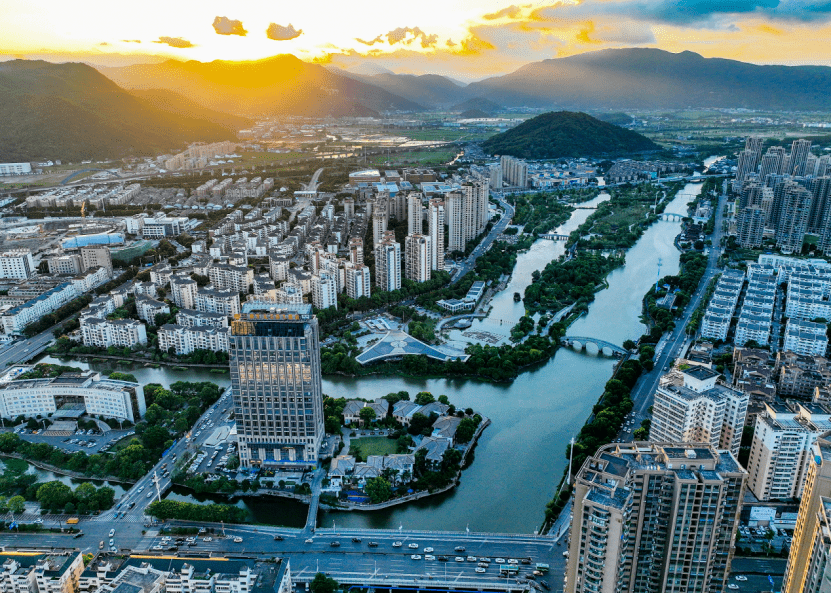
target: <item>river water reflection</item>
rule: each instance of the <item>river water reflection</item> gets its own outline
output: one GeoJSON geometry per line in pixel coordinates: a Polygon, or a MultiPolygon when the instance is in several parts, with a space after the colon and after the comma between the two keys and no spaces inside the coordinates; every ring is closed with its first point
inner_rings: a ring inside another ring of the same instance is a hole
{"type": "MultiPolygon", "coordinates": [[[[550,500],[567,462],[564,455],[567,442],[581,428],[612,372],[614,359],[561,348],[549,362],[521,374],[512,384],[496,385],[473,380],[373,377],[357,379],[334,376],[323,377],[323,393],[336,397],[371,399],[401,390],[446,394],[457,407],[473,407],[492,419],[475,450],[475,462],[464,471],[460,486],[448,493],[401,507],[370,513],[322,512],[320,519],[321,526],[350,526],[436,530],[460,530],[529,533],[541,526],[545,504],[550,500]]],[[[626,265],[608,276],[609,288],[599,292],[587,315],[574,322],[568,333],[599,338],[618,344],[641,335],[645,329],[639,320],[642,296],[658,276],[658,259],[662,260],[660,275],[678,273],[679,253],[672,243],[680,228],[679,222],[657,221],[626,255],[626,265]]],[[[523,293],[534,270],[541,270],[547,262],[563,253],[563,243],[540,240],[527,252],[520,255],[509,286],[494,299],[490,317],[473,327],[505,336],[524,312],[522,303],[513,303],[513,292],[523,293]]],[[[257,521],[294,526],[302,526],[305,513],[303,506],[292,501],[276,500],[254,502],[248,498],[237,503],[248,508],[257,521]]],[[[179,379],[206,380],[228,385],[227,375],[140,368],[132,371],[142,383],[153,381],[168,384],[179,379]]],[[[666,208],[667,212],[686,213],[686,204],[701,190],[701,184],[688,184],[666,208]]],[[[566,234],[577,227],[593,211],[580,209],[557,232],[566,234]]],[[[180,499],[193,497],[182,491],[171,496],[180,499]]]]}

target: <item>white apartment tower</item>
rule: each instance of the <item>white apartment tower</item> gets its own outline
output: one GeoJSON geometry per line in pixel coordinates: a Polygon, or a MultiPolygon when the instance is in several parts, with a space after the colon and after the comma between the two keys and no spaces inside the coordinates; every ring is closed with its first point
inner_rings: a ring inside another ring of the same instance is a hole
{"type": "Polygon", "coordinates": [[[364,262],[364,251],[362,238],[358,237],[351,237],[348,242],[349,258],[350,263],[357,266],[362,266],[364,262]]]}
{"type": "Polygon", "coordinates": [[[650,440],[657,442],[673,442],[706,443],[715,448],[729,450],[734,456],[738,455],[749,399],[747,394],[716,382],[719,375],[715,370],[696,365],[680,372],[680,381],[670,376],[664,376],[655,394],[652,425],[650,431],[650,440]]]}
{"type": "Polygon", "coordinates": [[[418,234],[410,234],[405,239],[405,274],[407,278],[416,282],[424,282],[431,279],[431,241],[429,236],[418,234]]]}
{"type": "Polygon", "coordinates": [[[337,307],[338,281],[332,273],[323,270],[319,274],[312,277],[312,292],[313,302],[316,308],[321,309],[326,309],[330,307],[337,307]]]}
{"type": "Polygon", "coordinates": [[[408,235],[421,234],[423,230],[422,227],[422,209],[422,194],[418,193],[410,193],[407,198],[407,209],[408,235]]]}
{"type": "Polygon", "coordinates": [[[376,286],[382,291],[393,291],[401,288],[401,251],[400,244],[396,242],[393,232],[387,232],[383,238],[375,248],[375,256],[376,286]]]}
{"type": "Polygon", "coordinates": [[[362,264],[358,265],[348,262],[345,266],[345,279],[347,296],[352,299],[357,299],[361,297],[371,297],[371,280],[369,267],[362,264]]]}
{"type": "Polygon", "coordinates": [[[431,268],[434,270],[444,270],[445,222],[445,204],[442,200],[434,199],[429,201],[428,210],[429,234],[431,242],[431,268]]]}

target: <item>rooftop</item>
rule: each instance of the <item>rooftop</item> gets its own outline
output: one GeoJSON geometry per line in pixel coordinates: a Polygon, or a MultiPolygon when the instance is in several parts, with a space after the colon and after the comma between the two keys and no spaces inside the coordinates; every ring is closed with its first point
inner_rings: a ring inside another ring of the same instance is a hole
{"type": "Polygon", "coordinates": [[[449,354],[435,347],[426,344],[399,330],[392,330],[376,343],[357,356],[356,360],[363,365],[376,361],[400,357],[407,355],[425,355],[429,358],[444,361],[459,359],[465,362],[470,356],[464,353],[454,354],[449,354]]]}

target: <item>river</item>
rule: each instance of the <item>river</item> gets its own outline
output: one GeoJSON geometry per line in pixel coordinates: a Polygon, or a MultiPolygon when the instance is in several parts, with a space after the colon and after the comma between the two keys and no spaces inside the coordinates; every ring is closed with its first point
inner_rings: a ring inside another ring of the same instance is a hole
{"type": "MultiPolygon", "coordinates": [[[[446,394],[457,407],[473,407],[493,420],[476,446],[474,463],[464,471],[459,487],[447,493],[403,506],[372,513],[321,512],[320,525],[437,530],[462,530],[519,533],[529,533],[541,527],[545,504],[550,500],[566,466],[565,445],[582,427],[613,369],[614,359],[562,348],[546,363],[524,372],[512,384],[498,385],[463,379],[419,379],[392,377],[347,378],[336,376],[323,378],[323,392],[334,397],[371,399],[404,389],[413,394],[426,389],[436,395],[446,394]]],[[[569,334],[601,338],[620,345],[627,338],[635,339],[646,330],[640,321],[641,299],[658,275],[658,260],[661,260],[660,276],[678,273],[679,255],[672,242],[680,229],[679,222],[657,221],[626,254],[626,265],[608,276],[609,287],[599,292],[587,315],[574,322],[569,334]]],[[[509,286],[494,298],[490,317],[473,327],[505,335],[524,312],[522,304],[513,302],[513,292],[523,293],[534,270],[541,270],[547,262],[563,253],[563,243],[539,239],[530,250],[520,255],[509,286]]],[[[292,501],[243,499],[237,503],[248,508],[256,521],[301,527],[305,514],[303,506],[292,501]]],[[[179,372],[166,369],[139,368],[132,371],[140,382],[170,383],[179,379],[208,380],[227,386],[229,377],[195,371],[179,372]]],[[[686,203],[699,193],[702,184],[689,184],[666,206],[666,212],[686,212],[686,203]]],[[[567,234],[583,222],[592,211],[579,208],[556,232],[567,234]]],[[[178,499],[193,497],[182,491],[171,496],[178,499]]],[[[72,362],[79,367],[88,368],[84,362],[72,362]]]]}

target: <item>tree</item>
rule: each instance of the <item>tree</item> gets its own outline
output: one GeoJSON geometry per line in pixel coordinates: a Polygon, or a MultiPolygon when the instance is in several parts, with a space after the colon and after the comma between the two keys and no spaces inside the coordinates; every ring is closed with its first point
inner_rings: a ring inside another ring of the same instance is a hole
{"type": "Polygon", "coordinates": [[[455,438],[457,443],[468,443],[472,438],[475,433],[477,425],[472,418],[466,417],[459,424],[456,431],[455,438]]]}
{"type": "Polygon", "coordinates": [[[310,584],[310,591],[316,593],[331,593],[339,591],[340,586],[338,582],[332,578],[328,577],[323,573],[318,572],[310,584]]]}
{"type": "Polygon", "coordinates": [[[230,470],[234,470],[240,467],[240,462],[239,457],[235,455],[231,455],[228,460],[226,464],[226,468],[230,470]]]}
{"type": "Polygon", "coordinates": [[[358,414],[361,421],[364,426],[368,425],[375,420],[377,416],[376,411],[371,407],[368,406],[361,408],[358,414]]]}
{"type": "Polygon", "coordinates": [[[434,396],[429,392],[424,391],[417,394],[415,399],[415,403],[419,405],[424,405],[429,404],[436,401],[435,400],[434,396]]]}
{"type": "Polygon", "coordinates": [[[22,514],[25,510],[25,497],[18,495],[8,499],[7,506],[12,513],[17,514],[22,514]]]}
{"type": "Polygon", "coordinates": [[[382,477],[378,477],[374,478],[371,478],[366,481],[365,491],[370,498],[372,503],[380,503],[389,500],[392,496],[392,489],[390,483],[382,477]]]}
{"type": "Polygon", "coordinates": [[[50,481],[40,486],[37,491],[36,497],[42,509],[58,510],[63,509],[68,502],[72,500],[72,491],[70,487],[59,481],[50,481]]]}

